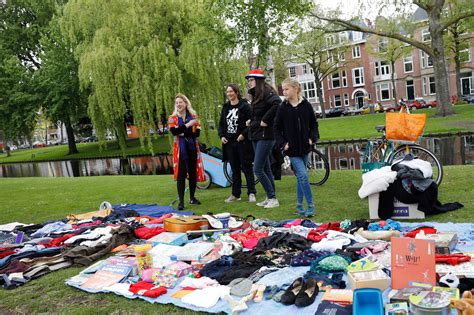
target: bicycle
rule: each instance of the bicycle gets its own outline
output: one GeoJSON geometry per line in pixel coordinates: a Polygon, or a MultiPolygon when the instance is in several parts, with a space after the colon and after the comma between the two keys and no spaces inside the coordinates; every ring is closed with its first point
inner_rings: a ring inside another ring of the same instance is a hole
{"type": "Polygon", "coordinates": [[[382,133],[382,137],[368,140],[361,166],[363,172],[367,172],[380,167],[392,165],[393,162],[404,158],[407,154],[411,154],[416,158],[429,162],[431,164],[433,171],[433,179],[438,186],[442,183],[443,173],[442,165],[434,154],[427,149],[415,143],[405,143],[393,141],[386,138],[385,125],[379,125],[375,127],[377,131],[382,133]]]}
{"type": "MultiPolygon", "coordinates": [[[[324,154],[322,153],[313,145],[308,159],[307,166],[310,184],[318,186],[323,185],[327,180],[329,176],[330,172],[329,162],[324,154]]],[[[232,184],[232,173],[230,165],[227,161],[223,164],[224,174],[228,181],[232,184]]],[[[285,156],[285,160],[282,166],[283,169],[288,169],[292,166],[289,160],[289,157],[285,156]]],[[[245,178],[244,174],[242,174],[242,179],[244,183],[245,178]]],[[[242,188],[246,188],[246,186],[243,182],[242,188]]],[[[258,179],[256,179],[255,184],[259,183],[258,179]]]]}

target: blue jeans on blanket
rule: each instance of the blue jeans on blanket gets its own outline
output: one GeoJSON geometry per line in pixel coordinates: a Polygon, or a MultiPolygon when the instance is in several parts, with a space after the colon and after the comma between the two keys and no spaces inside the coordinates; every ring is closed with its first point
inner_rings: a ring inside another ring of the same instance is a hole
{"type": "Polygon", "coordinates": [[[305,214],[304,206],[303,204],[305,198],[308,206],[306,215],[313,215],[315,209],[313,201],[312,193],[310,184],[306,165],[308,160],[308,154],[304,156],[289,157],[297,179],[297,212],[301,214],[305,214]]]}
{"type": "Polygon", "coordinates": [[[268,199],[276,198],[275,190],[275,186],[273,174],[271,168],[271,162],[270,158],[275,141],[276,140],[259,140],[257,141],[253,141],[254,151],[255,151],[254,164],[254,172],[257,177],[262,185],[266,193],[268,199]]]}

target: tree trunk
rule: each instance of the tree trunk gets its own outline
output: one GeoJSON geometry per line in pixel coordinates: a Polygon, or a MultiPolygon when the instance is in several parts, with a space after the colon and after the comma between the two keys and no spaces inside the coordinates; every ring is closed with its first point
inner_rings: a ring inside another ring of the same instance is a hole
{"type": "Polygon", "coordinates": [[[64,123],[66,128],[66,132],[68,140],[68,155],[78,153],[77,147],[75,141],[74,131],[72,127],[71,121],[69,116],[66,116],[64,120],[64,123]]]}
{"type": "Polygon", "coordinates": [[[455,72],[455,83],[456,87],[457,97],[458,100],[462,100],[462,94],[460,81],[461,79],[461,70],[460,49],[460,44],[461,46],[459,35],[456,29],[454,32],[452,32],[454,43],[454,50],[455,72]]]}
{"type": "Polygon", "coordinates": [[[434,6],[433,9],[428,11],[429,19],[429,28],[431,36],[431,43],[434,53],[432,57],[434,69],[436,90],[437,110],[437,116],[448,116],[453,114],[453,108],[450,102],[449,91],[448,76],[444,50],[444,42],[442,30],[440,30],[440,19],[442,6],[440,7],[434,6]]]}
{"type": "MultiPolygon", "coordinates": [[[[318,76],[315,75],[315,81],[317,92],[321,110],[322,117],[325,118],[326,118],[326,116],[324,100],[322,93],[322,85],[320,81],[318,80],[318,76]]],[[[313,68],[313,73],[318,73],[314,71],[314,69],[313,68]]]]}
{"type": "Polygon", "coordinates": [[[393,93],[393,97],[395,102],[395,109],[397,106],[397,95],[396,90],[395,73],[395,63],[393,60],[391,63],[392,72],[391,70],[391,80],[393,93]]]}

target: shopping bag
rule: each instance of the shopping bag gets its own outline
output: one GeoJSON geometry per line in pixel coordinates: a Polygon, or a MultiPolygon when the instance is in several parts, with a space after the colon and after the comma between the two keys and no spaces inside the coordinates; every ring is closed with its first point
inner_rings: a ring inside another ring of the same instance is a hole
{"type": "Polygon", "coordinates": [[[402,112],[397,113],[386,113],[386,138],[390,140],[417,141],[418,141],[422,134],[426,123],[426,114],[413,114],[402,112]]]}

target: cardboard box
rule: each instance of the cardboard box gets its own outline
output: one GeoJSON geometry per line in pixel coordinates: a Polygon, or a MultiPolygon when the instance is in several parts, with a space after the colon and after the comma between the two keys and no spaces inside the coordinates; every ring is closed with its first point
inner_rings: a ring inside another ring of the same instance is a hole
{"type": "Polygon", "coordinates": [[[422,239],[433,240],[435,241],[435,245],[437,249],[437,253],[442,252],[447,252],[448,254],[452,251],[453,251],[456,246],[458,242],[458,237],[456,232],[438,232],[440,233],[421,235],[419,232],[416,237],[417,239],[422,239]]]}
{"type": "Polygon", "coordinates": [[[159,244],[165,244],[179,246],[187,242],[187,235],[188,234],[184,233],[163,232],[147,240],[147,243],[151,244],[153,247],[159,244]]]}
{"type": "Polygon", "coordinates": [[[352,272],[348,272],[348,277],[350,285],[353,290],[359,288],[379,288],[382,292],[389,287],[389,278],[387,274],[380,269],[376,269],[378,270],[364,271],[352,272]]]}
{"type": "MultiPolygon", "coordinates": [[[[425,219],[425,213],[418,210],[418,204],[404,204],[394,198],[394,213],[392,219],[425,219]]],[[[380,194],[373,194],[368,196],[369,206],[369,215],[370,219],[379,219],[378,215],[379,195],[380,194]]]]}

